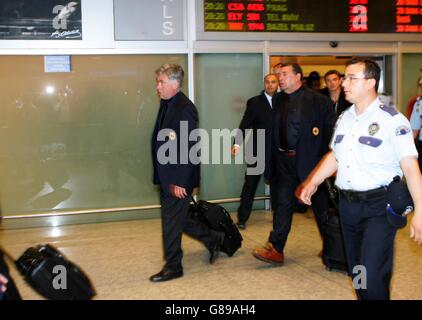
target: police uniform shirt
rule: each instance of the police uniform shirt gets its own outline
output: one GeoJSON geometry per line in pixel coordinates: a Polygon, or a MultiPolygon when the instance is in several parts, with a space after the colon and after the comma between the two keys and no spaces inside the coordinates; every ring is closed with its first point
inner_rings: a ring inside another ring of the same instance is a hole
{"type": "Polygon", "coordinates": [[[396,175],[403,176],[399,161],[403,158],[409,156],[418,156],[408,120],[392,107],[384,106],[378,97],[361,115],[357,115],[354,104],[342,114],[338,120],[330,146],[333,151],[338,162],[338,170],[335,184],[341,189],[346,190],[365,191],[388,185],[396,175]]]}
{"type": "Polygon", "coordinates": [[[412,130],[420,130],[418,139],[420,140],[418,141],[422,141],[422,98],[418,98],[414,105],[410,120],[410,123],[412,130]]]}

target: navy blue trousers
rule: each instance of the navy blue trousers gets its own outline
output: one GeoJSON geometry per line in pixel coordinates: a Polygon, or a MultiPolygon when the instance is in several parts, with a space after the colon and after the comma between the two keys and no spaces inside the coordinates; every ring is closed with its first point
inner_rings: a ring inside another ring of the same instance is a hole
{"type": "Polygon", "coordinates": [[[249,175],[245,174],[245,181],[242,190],[241,196],[240,205],[238,209],[238,222],[245,223],[249,219],[251,212],[257,187],[259,183],[260,179],[262,175],[249,175]]]}
{"type": "Polygon", "coordinates": [[[182,271],[182,259],[183,255],[181,243],[183,233],[184,233],[201,242],[209,249],[222,242],[223,233],[211,229],[203,223],[189,216],[189,204],[191,199],[191,195],[189,195],[183,199],[179,199],[161,192],[160,197],[161,207],[163,241],[165,264],[164,269],[175,272],[182,271]]]}
{"type": "MultiPolygon", "coordinates": [[[[273,229],[270,234],[269,240],[279,252],[283,252],[291,228],[293,215],[296,203],[295,190],[301,182],[297,174],[296,161],[296,157],[287,156],[282,153],[275,151],[274,155],[275,167],[275,177],[270,181],[271,193],[271,200],[273,208],[273,229]]],[[[312,208],[314,213],[318,228],[321,234],[321,228],[322,222],[328,211],[328,197],[325,188],[319,188],[312,198],[312,208]]]]}
{"type": "Polygon", "coordinates": [[[386,217],[386,195],[382,195],[377,198],[367,201],[352,202],[347,200],[340,192],[339,207],[339,211],[348,265],[349,273],[352,277],[354,288],[359,299],[362,300],[388,300],[390,297],[390,283],[392,274],[394,247],[394,241],[397,229],[389,224],[386,217]]]}

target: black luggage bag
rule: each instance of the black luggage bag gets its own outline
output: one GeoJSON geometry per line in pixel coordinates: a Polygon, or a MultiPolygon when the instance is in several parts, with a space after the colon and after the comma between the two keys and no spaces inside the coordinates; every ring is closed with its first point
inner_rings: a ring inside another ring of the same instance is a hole
{"type": "Polygon", "coordinates": [[[224,251],[228,256],[232,256],[240,248],[243,239],[237,227],[234,223],[226,209],[220,205],[211,203],[200,199],[197,203],[192,197],[193,204],[190,205],[190,210],[202,221],[210,228],[217,231],[224,232],[225,236],[224,241],[220,249],[223,253],[224,251]]]}
{"type": "Polygon", "coordinates": [[[328,213],[325,217],[323,217],[321,228],[321,232],[323,239],[323,254],[322,259],[324,264],[329,271],[335,270],[347,272],[347,262],[345,254],[344,243],[338,213],[338,194],[337,190],[329,179],[325,180],[325,185],[327,189],[330,200],[330,205],[328,213]]]}
{"type": "Polygon", "coordinates": [[[30,286],[47,299],[60,300],[89,300],[93,298],[96,293],[89,279],[82,269],[72,262],[67,259],[61,252],[51,245],[47,244],[28,248],[15,263],[18,269],[30,286]]]}

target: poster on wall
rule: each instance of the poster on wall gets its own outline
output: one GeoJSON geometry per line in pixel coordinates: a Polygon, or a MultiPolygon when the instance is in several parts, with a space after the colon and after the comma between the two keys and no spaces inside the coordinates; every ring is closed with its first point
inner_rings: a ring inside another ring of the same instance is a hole
{"type": "Polygon", "coordinates": [[[81,4],[82,0],[74,1],[52,0],[0,0],[0,40],[82,40],[81,4]]]}

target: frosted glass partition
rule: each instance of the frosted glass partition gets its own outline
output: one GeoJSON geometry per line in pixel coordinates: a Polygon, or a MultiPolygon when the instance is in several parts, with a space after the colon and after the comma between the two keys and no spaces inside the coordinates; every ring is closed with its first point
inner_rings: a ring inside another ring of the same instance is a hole
{"type": "Polygon", "coordinates": [[[419,54],[403,54],[402,59],[402,102],[401,100],[402,107],[401,109],[405,115],[407,112],[407,105],[410,99],[419,93],[418,92],[417,81],[419,76],[422,75],[422,54],[418,53],[419,54]]]}
{"type": "Polygon", "coordinates": [[[158,109],[159,102],[155,89],[155,69],[165,62],[179,63],[187,70],[187,59],[185,55],[119,55],[115,56],[71,56],[71,73],[44,73],[44,56],[0,56],[0,113],[0,176],[2,215],[25,214],[44,212],[110,208],[159,204],[158,194],[152,183],[152,169],[150,151],[150,143],[152,128],[158,109]]]}
{"type": "MultiPolygon", "coordinates": [[[[262,54],[197,54],[195,58],[195,100],[200,114],[200,126],[207,131],[211,141],[212,129],[222,129],[226,128],[232,130],[238,126],[245,110],[247,100],[251,97],[259,94],[263,87],[262,54]]],[[[245,166],[238,164],[230,164],[201,164],[201,198],[212,199],[219,199],[239,197],[244,180],[245,166]]],[[[264,185],[261,181],[256,195],[264,195],[264,185]]],[[[259,201],[255,204],[263,209],[264,201],[259,201]]],[[[231,210],[235,209],[236,205],[224,205],[231,210]]],[[[220,151],[220,159],[222,160],[223,147],[221,142],[220,151]]],[[[228,148],[223,152],[229,152],[228,148]]],[[[211,163],[211,153],[209,159],[211,163]]]]}

